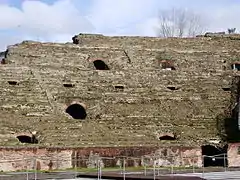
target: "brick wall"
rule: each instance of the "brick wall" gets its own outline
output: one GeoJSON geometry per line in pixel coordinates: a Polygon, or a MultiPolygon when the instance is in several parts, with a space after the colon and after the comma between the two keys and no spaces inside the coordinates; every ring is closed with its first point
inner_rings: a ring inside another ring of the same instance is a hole
{"type": "Polygon", "coordinates": [[[161,166],[168,166],[173,165],[177,167],[182,166],[189,166],[202,167],[201,148],[189,147],[173,147],[169,148],[159,147],[137,147],[115,148],[111,147],[107,148],[95,148],[66,148],[68,149],[60,148],[0,148],[0,171],[6,171],[27,170],[34,169],[35,167],[39,170],[46,170],[61,169],[74,168],[77,164],[77,167],[95,167],[98,159],[102,161],[104,167],[115,167],[119,166],[119,162],[123,161],[123,158],[126,159],[126,167],[141,166],[145,165],[149,166],[153,166],[153,164],[161,166]]]}
{"type": "Polygon", "coordinates": [[[240,167],[240,143],[232,143],[228,145],[228,166],[231,167],[240,167]]]}

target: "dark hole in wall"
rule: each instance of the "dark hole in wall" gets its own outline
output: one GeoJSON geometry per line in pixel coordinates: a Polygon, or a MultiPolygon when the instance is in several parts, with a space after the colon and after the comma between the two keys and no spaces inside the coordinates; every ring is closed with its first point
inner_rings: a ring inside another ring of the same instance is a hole
{"type": "Polygon", "coordinates": [[[120,85],[116,85],[115,88],[116,90],[120,91],[124,91],[124,86],[120,85]]]}
{"type": "Polygon", "coordinates": [[[203,166],[206,167],[211,167],[216,166],[220,167],[223,166],[227,166],[228,162],[227,161],[227,150],[228,146],[227,145],[222,148],[213,146],[211,145],[201,146],[202,150],[203,160],[203,166]]]}
{"type": "Polygon", "coordinates": [[[174,86],[168,86],[167,88],[173,91],[176,90],[180,89],[174,86]]]}
{"type": "Polygon", "coordinates": [[[104,61],[100,60],[96,60],[93,62],[96,69],[99,70],[109,70],[109,67],[108,66],[104,61]]]}
{"type": "Polygon", "coordinates": [[[161,136],[160,135],[159,140],[167,140],[172,141],[170,140],[175,140],[177,139],[173,136],[164,135],[166,136],[161,136]]]}
{"type": "Polygon", "coordinates": [[[98,116],[97,114],[95,118],[97,119],[101,119],[101,115],[98,114],[98,116]]]}
{"type": "Polygon", "coordinates": [[[3,58],[0,60],[1,64],[6,64],[6,62],[5,58],[3,58]]]}
{"type": "Polygon", "coordinates": [[[225,91],[231,91],[231,88],[229,87],[223,87],[222,89],[225,91]]]}
{"type": "Polygon", "coordinates": [[[17,139],[22,143],[37,144],[38,142],[38,141],[35,136],[29,137],[31,136],[23,135],[19,135],[21,136],[17,136],[17,139]]]}
{"type": "Polygon", "coordinates": [[[75,86],[74,84],[70,84],[66,83],[62,85],[65,87],[70,88],[71,88],[75,86]]]}
{"type": "Polygon", "coordinates": [[[18,85],[18,82],[16,81],[8,81],[8,84],[11,85],[18,85]]]}
{"type": "Polygon", "coordinates": [[[237,70],[240,71],[240,64],[238,63],[234,64],[232,64],[232,68],[233,70],[237,70]]]}
{"type": "Polygon", "coordinates": [[[67,113],[75,119],[85,119],[87,116],[86,110],[85,109],[82,105],[78,104],[73,104],[67,107],[69,108],[66,109],[66,113],[67,113]]]}
{"type": "Polygon", "coordinates": [[[79,38],[78,40],[77,36],[73,36],[75,37],[72,37],[73,44],[79,44],[79,38]]]}

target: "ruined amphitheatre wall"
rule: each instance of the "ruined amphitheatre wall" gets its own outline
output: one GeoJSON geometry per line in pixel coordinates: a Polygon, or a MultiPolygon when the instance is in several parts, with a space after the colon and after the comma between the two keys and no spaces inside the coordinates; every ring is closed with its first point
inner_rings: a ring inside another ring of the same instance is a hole
{"type": "MultiPolygon", "coordinates": [[[[150,145],[163,144],[167,142],[159,142],[158,133],[169,131],[177,135],[177,140],[170,143],[191,145],[191,143],[201,144],[207,140],[217,138],[216,117],[227,109],[230,105],[232,76],[230,57],[238,56],[239,47],[234,41],[214,40],[207,38],[185,39],[134,38],[126,37],[111,37],[86,35],[80,37],[80,45],[74,45],[70,43],[64,44],[26,42],[10,47],[7,59],[8,64],[0,66],[1,70],[0,90],[5,93],[1,102],[2,118],[6,119],[10,115],[6,112],[12,112],[14,117],[11,125],[4,123],[1,127],[5,127],[4,134],[25,131],[28,127],[41,133],[41,145],[88,146],[137,145],[141,144],[150,145]],[[80,121],[66,120],[65,110],[74,100],[86,105],[87,117],[84,124],[80,121]],[[173,61],[177,70],[171,71],[162,70],[156,57],[160,51],[166,51],[173,61]],[[101,59],[108,65],[110,70],[104,71],[96,70],[92,62],[96,59],[101,59]],[[72,85],[74,87],[64,87],[64,84],[72,85]],[[16,82],[16,85],[9,83],[9,81],[16,82]],[[228,47],[235,47],[233,51],[228,47]]],[[[3,145],[15,144],[6,140],[6,136],[14,139],[14,135],[10,136],[5,135],[3,145]]]]}

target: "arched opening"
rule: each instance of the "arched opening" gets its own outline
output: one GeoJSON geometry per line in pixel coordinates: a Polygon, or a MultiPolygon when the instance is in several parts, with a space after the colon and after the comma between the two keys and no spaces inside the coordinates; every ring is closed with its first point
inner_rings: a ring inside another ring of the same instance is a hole
{"type": "Polygon", "coordinates": [[[96,69],[99,70],[109,70],[109,67],[108,66],[104,61],[100,60],[96,60],[93,62],[96,69]]]}
{"type": "Polygon", "coordinates": [[[66,114],[67,113],[75,119],[85,119],[87,115],[85,108],[81,105],[79,104],[73,104],[69,106],[68,106],[66,110],[66,114]]]}
{"type": "Polygon", "coordinates": [[[226,168],[227,164],[227,146],[223,147],[224,148],[217,147],[210,145],[205,145],[207,146],[202,146],[203,163],[204,167],[219,166],[217,167],[225,166],[226,168]]]}
{"type": "Polygon", "coordinates": [[[18,82],[16,81],[8,81],[8,84],[11,85],[18,85],[18,82]]]}
{"type": "Polygon", "coordinates": [[[159,140],[168,140],[169,141],[176,140],[176,138],[171,136],[165,135],[166,136],[161,136],[160,135],[159,140]]]}
{"type": "Polygon", "coordinates": [[[172,133],[161,133],[159,136],[159,140],[168,140],[169,141],[176,140],[176,138],[174,134],[172,133]]]}
{"type": "Polygon", "coordinates": [[[32,137],[30,136],[24,135],[20,135],[16,137],[18,138],[17,139],[22,143],[37,144],[38,142],[38,141],[34,135],[32,137]]]}

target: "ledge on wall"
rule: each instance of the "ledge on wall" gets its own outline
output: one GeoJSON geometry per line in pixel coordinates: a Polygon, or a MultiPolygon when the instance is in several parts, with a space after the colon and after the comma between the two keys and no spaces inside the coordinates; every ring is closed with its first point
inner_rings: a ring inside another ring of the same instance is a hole
{"type": "Polygon", "coordinates": [[[92,39],[96,38],[103,37],[105,36],[101,34],[91,34],[79,33],[78,35],[74,35],[72,38],[73,45],[74,44],[81,44],[82,43],[81,39],[84,38],[94,38],[92,39]]]}

